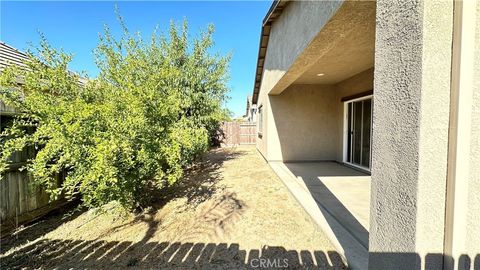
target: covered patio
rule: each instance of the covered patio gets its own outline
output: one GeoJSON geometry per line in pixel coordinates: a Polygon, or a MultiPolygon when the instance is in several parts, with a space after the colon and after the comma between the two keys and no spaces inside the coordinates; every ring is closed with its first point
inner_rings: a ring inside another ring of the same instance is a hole
{"type": "Polygon", "coordinates": [[[371,179],[370,175],[337,162],[319,161],[321,162],[270,162],[271,167],[310,216],[328,235],[336,247],[343,251],[351,266],[356,266],[360,269],[367,265],[368,250],[370,201],[370,185],[371,179]]]}
{"type": "Polygon", "coordinates": [[[309,215],[329,237],[336,248],[345,258],[351,269],[367,269],[369,256],[370,198],[372,151],[372,126],[374,97],[376,2],[362,1],[349,2],[333,7],[337,2],[292,2],[282,9],[282,16],[267,17],[271,22],[264,25],[258,63],[258,72],[253,97],[259,109],[259,119],[257,149],[309,215]],[[298,29],[306,29],[299,37],[298,29]],[[336,12],[324,14],[328,9],[336,12]]]}
{"type": "Polygon", "coordinates": [[[480,71],[473,68],[480,58],[478,53],[479,6],[470,1],[279,1],[274,2],[263,22],[252,101],[259,107],[257,149],[312,218],[328,235],[351,269],[469,269],[478,262],[480,227],[475,219],[480,205],[477,176],[479,130],[472,119],[480,104],[473,79],[480,71]]]}

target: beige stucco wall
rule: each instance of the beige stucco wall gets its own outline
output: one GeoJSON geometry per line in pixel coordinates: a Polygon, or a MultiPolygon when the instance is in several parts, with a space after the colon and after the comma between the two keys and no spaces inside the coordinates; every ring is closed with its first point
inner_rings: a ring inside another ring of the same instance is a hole
{"type": "Polygon", "coordinates": [[[336,146],[338,142],[338,135],[336,131],[337,121],[337,108],[338,104],[333,86],[323,85],[292,85],[280,95],[272,96],[268,96],[270,108],[268,111],[268,133],[267,137],[268,149],[268,160],[298,161],[307,160],[336,160],[336,146]]]}
{"type": "Polygon", "coordinates": [[[323,93],[312,93],[314,100],[297,98],[294,105],[283,101],[287,98],[294,97],[295,88],[304,90],[309,87],[305,85],[301,86],[294,84],[280,87],[292,93],[281,93],[278,98],[274,97],[271,90],[279,85],[281,80],[289,74],[296,74],[301,71],[291,66],[297,63],[299,58],[309,55],[303,63],[303,68],[312,64],[317,58],[326,53],[330,47],[325,44],[332,46],[341,38],[337,31],[347,31],[341,27],[348,27],[348,22],[352,22],[361,17],[356,15],[372,8],[371,5],[348,5],[341,1],[299,1],[290,3],[272,25],[265,61],[265,66],[257,104],[262,107],[263,115],[263,134],[257,138],[257,148],[267,160],[334,160],[341,161],[343,157],[343,105],[340,101],[340,97],[363,91],[365,83],[371,89],[373,73],[361,76],[354,80],[347,80],[334,86],[316,86],[316,88],[332,88],[327,99],[323,93]],[[312,131],[313,135],[308,137],[306,133],[301,141],[292,135],[286,136],[280,118],[285,118],[284,122],[292,123],[294,116],[298,123],[289,130],[297,132],[312,131]],[[332,111],[322,111],[317,107],[323,102],[333,102],[327,105],[332,111]],[[319,124],[312,124],[329,119],[323,126],[331,128],[328,131],[319,124]],[[283,110],[278,106],[272,108],[276,103],[289,104],[283,110]],[[328,36],[320,36],[322,28],[328,28],[328,36]],[[302,112],[301,107],[309,108],[310,105],[316,108],[315,112],[306,109],[302,112]],[[325,48],[315,44],[315,39],[320,39],[325,48]],[[323,141],[328,141],[333,144],[324,144],[323,141]],[[363,81],[368,76],[368,83],[363,81]],[[325,134],[318,138],[317,134],[325,134]],[[326,24],[332,24],[329,29],[326,24]],[[273,110],[279,111],[272,114],[273,110]],[[280,125],[280,131],[276,128],[280,125]]]}
{"type": "Polygon", "coordinates": [[[268,92],[286,72],[305,44],[304,33],[300,29],[303,14],[299,11],[293,12],[301,5],[296,2],[289,6],[291,13],[283,23],[274,24],[272,35],[267,52],[266,66],[275,67],[265,71],[258,103],[264,107],[264,135],[257,142],[258,149],[269,160],[343,160],[343,128],[344,107],[341,98],[374,88],[372,186],[371,197],[369,269],[421,269],[427,266],[431,269],[444,268],[443,255],[446,249],[452,248],[457,264],[461,256],[466,256],[466,266],[480,265],[480,224],[478,220],[480,213],[480,142],[480,3],[472,1],[474,7],[469,7],[470,22],[462,25],[473,28],[474,33],[465,34],[474,45],[464,52],[470,66],[463,69],[464,86],[460,92],[462,123],[458,138],[459,152],[454,160],[449,153],[452,146],[451,133],[459,131],[452,128],[451,107],[452,83],[453,1],[412,1],[378,0],[375,58],[375,67],[335,85],[291,85],[278,96],[269,96],[268,92]],[[455,197],[452,203],[448,201],[448,169],[455,161],[457,170],[455,197]],[[455,224],[448,224],[448,214],[449,202],[454,205],[455,224]],[[280,27],[297,27],[297,40],[289,28],[283,40],[280,27]],[[447,247],[447,232],[453,229],[453,247],[447,247]]]}
{"type": "MultiPolygon", "coordinates": [[[[281,159],[277,151],[270,155],[268,151],[274,151],[271,147],[267,149],[267,139],[271,130],[273,130],[274,121],[271,111],[269,92],[285,74],[297,58],[305,49],[322,28],[335,13],[340,6],[342,5],[343,1],[324,1],[320,2],[310,1],[299,1],[290,3],[285,9],[282,14],[272,25],[266,56],[259,96],[257,103],[259,108],[261,105],[263,112],[263,134],[257,138],[257,148],[262,155],[267,159],[281,159]]],[[[277,138],[277,145],[280,145],[277,138]]],[[[272,141],[270,145],[275,145],[272,141]]]]}
{"type": "Polygon", "coordinates": [[[475,29],[474,39],[473,58],[473,91],[471,107],[471,123],[470,125],[471,131],[469,159],[468,198],[467,206],[468,205],[466,229],[466,239],[468,239],[466,246],[466,254],[470,256],[473,266],[474,258],[478,268],[480,268],[480,224],[479,220],[480,214],[480,143],[480,3],[474,0],[476,6],[474,15],[475,29]]]}
{"type": "Polygon", "coordinates": [[[373,129],[373,166],[372,170],[369,261],[369,269],[423,269],[422,265],[428,260],[429,269],[442,269],[443,257],[438,255],[444,252],[444,234],[449,113],[453,8],[453,1],[405,1],[377,0],[377,19],[375,61],[373,129]]]}
{"type": "Polygon", "coordinates": [[[316,36],[343,3],[343,1],[298,1],[289,3],[278,19],[272,24],[265,60],[264,70],[260,92],[260,95],[266,95],[274,87],[290,68],[294,62],[316,36]]]}
{"type": "Polygon", "coordinates": [[[365,86],[371,90],[373,73],[369,72],[352,80],[332,86],[299,86],[294,83],[288,86],[282,84],[281,88],[290,93],[281,93],[277,98],[270,94],[279,94],[271,92],[273,88],[278,88],[280,83],[288,74],[299,75],[305,67],[311,65],[342,37],[338,32],[347,31],[349,23],[361,18],[358,14],[367,12],[373,8],[368,3],[355,5],[342,1],[299,1],[290,3],[272,25],[265,61],[265,66],[257,104],[263,108],[263,134],[257,138],[257,148],[267,160],[333,160],[342,161],[343,155],[343,105],[340,101],[341,97],[365,90],[365,86]],[[296,97],[295,104],[283,101],[287,98],[292,98],[296,88],[301,91],[316,88],[332,88],[327,98],[324,92],[312,94],[313,99],[304,99],[296,97]],[[288,122],[292,125],[294,117],[297,122],[296,126],[291,126],[290,131],[300,132],[300,136],[286,135],[282,122],[288,122]],[[305,54],[309,55],[299,69],[293,67],[305,54]],[[324,28],[328,28],[327,35],[319,35],[324,28]],[[332,102],[331,104],[317,108],[322,102],[332,102]],[[289,104],[282,109],[278,106],[271,108],[277,104],[289,104]],[[326,106],[332,111],[320,111],[326,106]],[[313,135],[307,136],[304,132],[311,131],[313,135]],[[310,105],[317,110],[309,111],[310,105]],[[320,45],[316,44],[316,39],[320,39],[320,45]],[[322,126],[318,121],[326,122],[322,126]],[[330,144],[322,143],[327,140],[330,144]],[[317,134],[324,134],[320,138],[317,134]],[[366,76],[369,80],[365,83],[366,76]]]}
{"type": "Polygon", "coordinates": [[[384,269],[392,267],[406,269],[474,269],[480,268],[480,225],[478,221],[480,209],[480,120],[480,4],[476,1],[455,2],[455,13],[452,2],[442,1],[427,1],[415,3],[378,1],[374,110],[374,139],[369,269],[384,269]]]}
{"type": "Polygon", "coordinates": [[[258,135],[256,139],[256,145],[257,149],[262,155],[267,160],[267,145],[268,123],[268,115],[267,111],[269,110],[269,106],[268,95],[260,95],[258,100],[257,123],[257,127],[258,135]],[[260,117],[262,117],[263,121],[260,121],[260,117]],[[259,126],[262,124],[262,127],[259,126]]]}
{"type": "Polygon", "coordinates": [[[341,98],[373,89],[373,69],[369,69],[339,83],[335,85],[292,85],[280,94],[261,97],[264,115],[264,127],[262,137],[257,140],[257,147],[267,160],[274,161],[335,160],[341,162],[343,158],[343,148],[344,104],[341,98]]]}

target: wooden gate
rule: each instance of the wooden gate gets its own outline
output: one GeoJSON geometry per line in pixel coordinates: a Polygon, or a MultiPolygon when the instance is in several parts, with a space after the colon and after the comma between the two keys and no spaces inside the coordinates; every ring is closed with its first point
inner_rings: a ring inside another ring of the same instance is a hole
{"type": "Polygon", "coordinates": [[[222,138],[221,146],[250,145],[256,144],[256,135],[257,137],[256,128],[256,123],[240,122],[223,122],[221,128],[222,138]]]}

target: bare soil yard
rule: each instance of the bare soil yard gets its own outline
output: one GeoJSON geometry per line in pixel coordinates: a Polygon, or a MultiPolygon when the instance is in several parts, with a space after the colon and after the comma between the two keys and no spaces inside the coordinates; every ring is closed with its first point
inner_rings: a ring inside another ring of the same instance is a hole
{"type": "Polygon", "coordinates": [[[137,215],[132,214],[119,218],[117,213],[106,212],[99,214],[94,211],[78,211],[68,216],[60,213],[20,229],[14,234],[1,241],[0,269],[28,268],[59,269],[109,269],[128,268],[163,269],[249,269],[258,267],[300,269],[346,269],[340,257],[324,234],[312,221],[253,147],[213,149],[195,167],[188,171],[184,181],[171,190],[168,198],[161,198],[157,205],[137,215]]]}

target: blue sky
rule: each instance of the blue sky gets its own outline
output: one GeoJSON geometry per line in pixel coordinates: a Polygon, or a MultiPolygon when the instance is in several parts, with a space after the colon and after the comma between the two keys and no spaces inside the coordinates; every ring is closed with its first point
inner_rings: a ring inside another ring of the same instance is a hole
{"type": "Polygon", "coordinates": [[[42,32],[53,46],[75,54],[74,59],[70,66],[71,71],[85,71],[93,78],[98,72],[93,60],[92,51],[98,43],[98,35],[102,30],[105,23],[109,25],[112,30],[120,30],[113,10],[116,3],[130,31],[139,31],[148,38],[157,24],[160,30],[166,30],[171,19],[181,22],[184,17],[188,19],[191,36],[195,35],[210,23],[215,25],[216,31],[214,36],[215,44],[215,50],[223,54],[232,52],[233,56],[230,67],[230,99],[226,106],[237,116],[241,116],[244,112],[246,104],[246,97],[252,93],[261,26],[262,21],[272,1],[208,1],[202,2],[198,1],[188,2],[184,1],[170,2],[165,1],[151,2],[84,2],[58,1],[13,2],[1,0],[1,19],[0,40],[20,50],[25,50],[31,44],[38,44],[39,37],[38,32],[42,32]]]}

